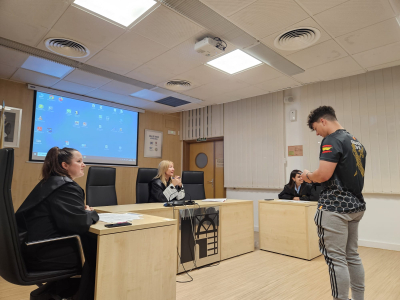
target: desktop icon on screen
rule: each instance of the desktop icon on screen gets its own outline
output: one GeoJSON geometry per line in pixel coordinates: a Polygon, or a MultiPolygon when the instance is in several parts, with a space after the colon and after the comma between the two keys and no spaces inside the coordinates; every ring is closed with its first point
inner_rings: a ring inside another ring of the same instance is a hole
{"type": "Polygon", "coordinates": [[[49,106],[48,110],[51,111],[53,110],[53,107],[51,106],[49,106]]]}
{"type": "Polygon", "coordinates": [[[75,121],[75,125],[79,125],[79,121],[75,121]]]}
{"type": "Polygon", "coordinates": [[[49,99],[53,100],[51,99],[54,99],[54,97],[55,96],[51,95],[50,94],[49,99]]]}
{"type": "Polygon", "coordinates": [[[77,111],[75,111],[75,115],[79,115],[79,112],[77,111]]]}
{"type": "Polygon", "coordinates": [[[41,122],[42,118],[40,115],[38,119],[39,120],[40,120],[41,122]]]}
{"type": "Polygon", "coordinates": [[[102,115],[99,115],[99,119],[102,119],[102,115]]]}
{"type": "Polygon", "coordinates": [[[122,132],[122,128],[120,128],[119,131],[122,132]]]}
{"type": "Polygon", "coordinates": [[[67,114],[71,114],[72,113],[71,109],[68,109],[66,110],[67,114]]]}
{"type": "Polygon", "coordinates": [[[47,132],[50,133],[52,133],[52,128],[47,128],[47,132]]]}
{"type": "Polygon", "coordinates": [[[102,127],[102,125],[99,125],[99,129],[103,128],[102,127]]]}
{"type": "Polygon", "coordinates": [[[106,116],[106,120],[108,121],[109,120],[109,116],[106,116]]]}
{"type": "Polygon", "coordinates": [[[69,141],[65,141],[65,144],[68,145],[69,145],[69,141]]]}
{"type": "Polygon", "coordinates": [[[85,149],[86,145],[87,144],[82,144],[82,148],[83,146],[85,149]]]}
{"type": "Polygon", "coordinates": [[[102,105],[100,105],[100,109],[102,109],[102,105]]]}
{"type": "Polygon", "coordinates": [[[38,132],[39,131],[42,131],[42,127],[37,127],[38,132]]]}
{"type": "Polygon", "coordinates": [[[108,145],[105,145],[105,148],[108,149],[108,145]]]}
{"type": "Polygon", "coordinates": [[[95,108],[95,104],[92,104],[92,108],[95,108]]]}
{"type": "Polygon", "coordinates": [[[59,102],[62,102],[64,100],[62,99],[64,98],[60,97],[58,98],[59,102]]]}
{"type": "Polygon", "coordinates": [[[82,124],[85,128],[87,126],[87,122],[83,122],[82,124]]]}
{"type": "Polygon", "coordinates": [[[120,111],[121,115],[123,112],[123,110],[121,108],[120,111]]]}
{"type": "Polygon", "coordinates": [[[44,107],[44,105],[43,104],[39,104],[38,107],[39,109],[43,109],[44,107]]]}
{"type": "Polygon", "coordinates": [[[116,112],[116,108],[114,108],[114,112],[116,112]]]}

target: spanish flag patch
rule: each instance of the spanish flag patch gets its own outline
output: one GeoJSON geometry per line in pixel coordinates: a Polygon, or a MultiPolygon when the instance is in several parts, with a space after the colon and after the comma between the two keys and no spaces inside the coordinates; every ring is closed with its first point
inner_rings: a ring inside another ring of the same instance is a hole
{"type": "Polygon", "coordinates": [[[332,145],[323,145],[322,148],[323,152],[321,153],[328,153],[332,152],[331,149],[333,148],[332,145]]]}

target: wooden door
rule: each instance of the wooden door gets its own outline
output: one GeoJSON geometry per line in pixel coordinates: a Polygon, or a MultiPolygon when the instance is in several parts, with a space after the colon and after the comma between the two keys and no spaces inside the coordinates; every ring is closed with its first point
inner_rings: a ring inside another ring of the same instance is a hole
{"type": "Polygon", "coordinates": [[[215,181],[214,176],[214,142],[204,142],[200,143],[194,143],[190,144],[190,171],[204,171],[204,182],[205,192],[206,198],[214,198],[214,185],[215,181]],[[204,158],[206,158],[206,163],[204,166],[204,158]],[[197,165],[196,162],[196,157],[197,159],[197,165]],[[203,165],[200,164],[203,163],[203,165]]]}

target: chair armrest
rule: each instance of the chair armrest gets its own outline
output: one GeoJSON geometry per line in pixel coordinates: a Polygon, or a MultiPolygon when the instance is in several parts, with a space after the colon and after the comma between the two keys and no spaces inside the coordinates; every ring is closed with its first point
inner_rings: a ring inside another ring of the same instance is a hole
{"type": "Polygon", "coordinates": [[[85,262],[85,258],[82,246],[81,240],[79,235],[70,235],[72,236],[67,236],[49,239],[41,240],[40,241],[28,242],[25,244],[28,246],[46,243],[63,240],[70,239],[76,239],[81,259],[82,266],[82,268],[85,262]]]}

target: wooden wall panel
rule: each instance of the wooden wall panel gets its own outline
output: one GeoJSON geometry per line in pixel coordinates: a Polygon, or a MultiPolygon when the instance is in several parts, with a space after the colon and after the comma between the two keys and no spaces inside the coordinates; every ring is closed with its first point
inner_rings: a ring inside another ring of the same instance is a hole
{"type": "MultiPolygon", "coordinates": [[[[360,140],[367,150],[366,173],[364,189],[364,193],[385,193],[400,194],[400,147],[400,66],[398,66],[326,82],[312,84],[301,87],[301,103],[305,108],[302,112],[305,119],[311,110],[321,105],[330,105],[335,109],[337,117],[342,126],[360,140]]],[[[323,140],[313,132],[305,135],[304,152],[304,164],[312,171],[319,166],[319,141],[323,140]]]]}
{"type": "MultiPolygon", "coordinates": [[[[5,80],[0,80],[0,101],[4,100],[7,106],[22,108],[23,110],[22,117],[20,147],[15,149],[15,156],[14,171],[12,189],[12,195],[15,209],[16,211],[40,179],[41,163],[28,163],[29,157],[30,138],[34,92],[30,90],[23,84],[5,80]]],[[[181,142],[178,135],[168,135],[168,129],[178,132],[180,129],[180,113],[165,115],[149,112],[139,113],[139,130],[138,163],[139,167],[152,167],[156,168],[162,159],[172,160],[175,165],[176,174],[181,174],[181,142]],[[164,136],[163,141],[162,158],[143,158],[144,132],[145,129],[149,129],[163,131],[164,136]],[[168,128],[164,125],[168,124],[168,128]]],[[[128,204],[136,202],[136,187],[137,167],[116,167],[117,171],[116,175],[117,179],[116,185],[118,204],[128,204]]],[[[76,182],[85,190],[87,171],[90,166],[87,166],[84,177],[77,179],[76,182]]]]}

